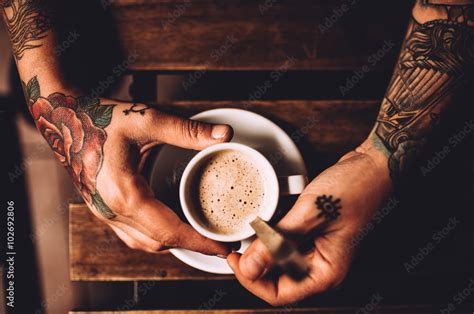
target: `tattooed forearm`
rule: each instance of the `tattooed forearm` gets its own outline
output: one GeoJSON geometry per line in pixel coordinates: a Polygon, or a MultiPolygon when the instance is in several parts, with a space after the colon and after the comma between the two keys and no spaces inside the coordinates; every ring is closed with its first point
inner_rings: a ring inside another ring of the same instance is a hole
{"type": "Polygon", "coordinates": [[[144,115],[147,110],[151,108],[147,105],[143,104],[134,104],[128,109],[123,110],[124,115],[128,115],[131,113],[139,113],[140,115],[144,115]]]}
{"type": "Polygon", "coordinates": [[[317,217],[323,217],[328,221],[334,220],[338,218],[340,214],[340,209],[342,208],[341,201],[340,199],[333,199],[333,196],[321,195],[322,196],[318,196],[315,203],[320,212],[317,217]]]}
{"type": "Polygon", "coordinates": [[[13,54],[17,60],[20,60],[23,56],[26,50],[36,48],[42,46],[42,40],[47,36],[47,32],[51,29],[52,23],[51,12],[46,4],[45,5],[46,0],[8,0],[1,3],[5,22],[10,36],[13,54]]]}
{"type": "Polygon", "coordinates": [[[57,92],[46,97],[41,96],[40,87],[37,77],[33,77],[28,83],[23,85],[29,109],[37,127],[48,143],[56,156],[65,167],[71,176],[74,184],[88,203],[93,205],[102,216],[108,219],[112,219],[116,216],[113,212],[105,203],[96,188],[96,181],[103,162],[103,147],[107,138],[105,129],[111,122],[114,105],[101,105],[99,99],[91,99],[87,97],[71,97],[57,92]]]}
{"type": "Polygon", "coordinates": [[[421,24],[413,19],[393,77],[383,100],[375,128],[374,141],[388,156],[388,165],[392,179],[396,182],[415,160],[429,136],[432,130],[436,126],[443,111],[452,101],[454,97],[466,84],[467,75],[471,73],[474,62],[474,31],[473,27],[474,15],[474,1],[466,0],[418,0],[417,5],[429,10],[433,8],[438,16],[446,16],[442,19],[435,19],[421,24]]]}

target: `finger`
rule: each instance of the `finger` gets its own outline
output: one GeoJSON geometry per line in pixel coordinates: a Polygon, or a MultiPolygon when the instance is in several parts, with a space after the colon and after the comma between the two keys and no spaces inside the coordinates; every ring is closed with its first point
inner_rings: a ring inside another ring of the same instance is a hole
{"type": "Polygon", "coordinates": [[[156,253],[162,250],[163,248],[160,242],[155,240],[151,238],[139,231],[123,223],[116,221],[111,221],[110,226],[128,246],[134,249],[139,249],[151,253],[156,253]],[[121,237],[120,237],[119,232],[127,238],[127,242],[121,237]],[[133,247],[129,245],[131,243],[133,247]]]}
{"type": "MultiPolygon", "coordinates": [[[[293,207],[277,225],[277,228],[284,233],[299,234],[303,235],[324,223],[324,217],[318,217],[315,205],[313,201],[313,196],[308,194],[300,196],[293,207]]],[[[270,253],[262,241],[256,239],[245,252],[239,262],[239,267],[243,275],[250,280],[255,280],[259,278],[269,269],[275,264],[270,253]]]]}
{"type": "Polygon", "coordinates": [[[264,280],[254,281],[248,278],[242,273],[240,268],[240,264],[242,257],[239,253],[232,253],[227,257],[227,261],[238,281],[247,289],[252,293],[258,297],[268,302],[274,299],[277,294],[276,288],[277,288],[275,283],[269,280],[264,280]]]}
{"type": "Polygon", "coordinates": [[[233,131],[230,126],[223,124],[211,124],[183,118],[163,113],[156,111],[152,111],[147,129],[143,129],[144,133],[143,135],[154,142],[162,143],[166,143],[177,146],[190,149],[200,150],[214,144],[225,142],[230,140],[233,135],[233,131]]]}
{"type": "Polygon", "coordinates": [[[108,204],[116,215],[112,222],[121,222],[139,231],[150,238],[160,243],[159,249],[169,248],[170,247],[183,248],[209,255],[218,255],[225,258],[231,252],[231,248],[222,243],[207,238],[199,234],[189,225],[182,222],[176,214],[167,206],[155,198],[146,181],[142,176],[136,175],[128,175],[122,172],[119,173],[110,171],[106,167],[103,174],[109,179],[107,186],[102,190],[101,195],[106,204],[108,204]]]}
{"type": "Polygon", "coordinates": [[[291,278],[284,274],[274,279],[265,277],[255,280],[248,279],[241,271],[239,267],[241,257],[239,254],[233,253],[228,256],[227,260],[229,265],[232,269],[237,279],[245,288],[258,297],[264,300],[274,306],[278,306],[301,300],[302,299],[316,292],[315,289],[312,277],[306,277],[303,281],[295,282],[291,278]]]}
{"type": "Polygon", "coordinates": [[[140,245],[130,236],[119,228],[113,225],[109,225],[111,228],[116,234],[129,248],[134,249],[139,249],[140,247],[140,245]]]}
{"type": "Polygon", "coordinates": [[[222,257],[226,257],[232,250],[224,244],[202,236],[189,225],[181,221],[177,215],[165,205],[159,201],[153,198],[148,197],[137,203],[138,214],[132,216],[128,223],[131,227],[135,227],[139,230],[160,243],[162,247],[183,248],[209,255],[214,255],[222,257]]]}
{"type": "Polygon", "coordinates": [[[329,264],[323,260],[317,252],[312,256],[307,256],[308,260],[313,266],[309,275],[301,281],[295,281],[288,276],[283,274],[276,278],[271,278],[268,276],[255,280],[251,280],[244,275],[239,267],[241,256],[236,253],[230,254],[227,259],[229,265],[232,269],[237,279],[247,290],[274,306],[279,306],[301,300],[311,295],[325,291],[331,288],[338,282],[334,271],[330,268],[329,264]]]}
{"type": "Polygon", "coordinates": [[[243,276],[250,280],[255,280],[259,278],[269,269],[274,265],[274,261],[269,251],[263,243],[257,238],[247,249],[244,254],[239,260],[239,268],[243,276]]]}

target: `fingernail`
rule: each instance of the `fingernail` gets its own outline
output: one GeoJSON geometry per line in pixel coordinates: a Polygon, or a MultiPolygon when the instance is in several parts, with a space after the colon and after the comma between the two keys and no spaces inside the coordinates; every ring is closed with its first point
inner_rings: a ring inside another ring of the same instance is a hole
{"type": "Polygon", "coordinates": [[[246,257],[243,261],[244,267],[242,267],[242,272],[244,276],[251,280],[255,280],[259,278],[263,272],[265,268],[263,262],[254,255],[251,255],[246,257]]]}
{"type": "Polygon", "coordinates": [[[212,138],[217,139],[221,139],[225,137],[228,133],[229,131],[229,127],[226,125],[214,125],[212,129],[212,138]]]}
{"type": "Polygon", "coordinates": [[[227,259],[227,256],[226,255],[218,254],[216,256],[223,259],[227,259]]]}

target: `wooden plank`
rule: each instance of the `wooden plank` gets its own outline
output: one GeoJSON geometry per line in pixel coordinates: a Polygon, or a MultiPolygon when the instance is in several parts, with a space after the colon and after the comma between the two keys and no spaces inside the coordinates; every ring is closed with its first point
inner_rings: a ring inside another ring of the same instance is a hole
{"type": "MultiPolygon", "coordinates": [[[[288,313],[311,314],[323,313],[340,314],[356,313],[361,308],[353,307],[319,308],[295,308],[287,307],[289,308],[276,309],[251,309],[229,310],[158,310],[136,311],[131,311],[109,312],[111,311],[91,312],[76,311],[68,312],[71,314],[220,314],[255,314],[278,313],[288,313]]],[[[370,311],[371,313],[378,314],[390,314],[413,313],[421,314],[426,313],[433,313],[433,307],[429,305],[415,305],[411,306],[380,306],[370,311]]]]}
{"type": "Polygon", "coordinates": [[[214,275],[199,271],[184,264],[178,260],[167,251],[155,254],[151,254],[128,248],[115,234],[111,229],[97,219],[90,211],[85,204],[71,204],[69,210],[69,233],[70,277],[72,281],[121,281],[144,280],[180,280],[184,279],[195,280],[211,280],[230,279],[231,277],[214,275]]]}
{"type": "Polygon", "coordinates": [[[354,69],[366,65],[383,68],[393,65],[407,25],[411,2],[367,0],[362,2],[341,0],[290,0],[268,1],[240,0],[120,0],[111,2],[110,9],[116,24],[117,34],[126,56],[133,56],[130,70],[271,70],[279,68],[290,58],[296,62],[290,67],[295,70],[354,69]],[[387,52],[380,51],[386,41],[392,41],[395,45],[387,52]],[[378,53],[382,53],[381,59],[373,55],[378,53]]]}
{"type": "MultiPolygon", "coordinates": [[[[284,128],[297,143],[303,153],[310,174],[314,175],[339,158],[341,154],[353,148],[367,136],[373,124],[378,107],[377,101],[293,101],[266,101],[242,102],[225,101],[209,102],[183,101],[170,104],[158,104],[157,108],[188,116],[206,109],[230,107],[250,110],[266,116],[284,128]]],[[[70,272],[71,280],[80,281],[96,280],[115,281],[140,280],[212,280],[229,279],[229,276],[216,276],[193,269],[180,262],[169,253],[149,254],[143,252],[131,250],[122,243],[110,229],[96,219],[84,205],[70,205],[70,272]]]]}

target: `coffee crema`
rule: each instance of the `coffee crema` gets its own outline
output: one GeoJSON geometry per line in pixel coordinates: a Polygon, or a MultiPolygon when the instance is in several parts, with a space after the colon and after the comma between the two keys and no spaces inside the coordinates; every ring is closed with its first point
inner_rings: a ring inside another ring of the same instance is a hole
{"type": "Polygon", "coordinates": [[[250,222],[259,214],[265,197],[265,183],[262,174],[249,157],[242,153],[232,150],[227,150],[216,153],[203,163],[196,174],[194,183],[195,193],[199,198],[195,201],[195,206],[202,221],[210,231],[222,234],[231,234],[239,231],[247,227],[250,222]]]}

